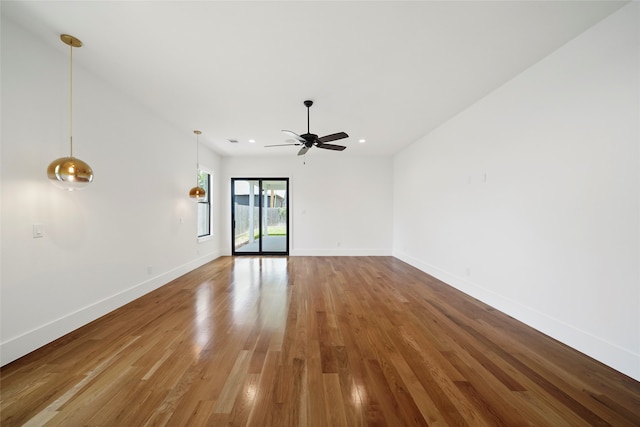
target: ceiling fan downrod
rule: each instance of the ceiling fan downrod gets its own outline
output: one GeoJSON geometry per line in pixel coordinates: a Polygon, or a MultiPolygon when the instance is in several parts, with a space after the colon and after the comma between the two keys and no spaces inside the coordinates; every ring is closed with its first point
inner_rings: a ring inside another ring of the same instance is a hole
{"type": "Polygon", "coordinates": [[[309,100],[305,100],[304,103],[304,104],[307,108],[307,121],[308,125],[307,130],[307,134],[310,134],[310,108],[313,104],[313,101],[309,100]]]}

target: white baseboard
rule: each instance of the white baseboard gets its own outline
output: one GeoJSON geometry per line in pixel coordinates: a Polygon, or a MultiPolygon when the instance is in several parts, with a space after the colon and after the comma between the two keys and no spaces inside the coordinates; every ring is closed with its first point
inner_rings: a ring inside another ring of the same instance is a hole
{"type": "Polygon", "coordinates": [[[7,364],[53,341],[146,294],[195,269],[219,257],[221,250],[205,255],[131,287],[102,300],[96,302],[36,328],[21,335],[0,343],[0,366],[7,364]]]}
{"type": "Polygon", "coordinates": [[[361,249],[296,249],[290,251],[290,256],[393,256],[390,250],[361,249]]]}
{"type": "Polygon", "coordinates": [[[411,265],[468,295],[481,301],[541,332],[551,337],[636,380],[640,381],[640,355],[562,321],[547,314],[495,293],[477,284],[400,252],[394,252],[393,256],[411,265]]]}

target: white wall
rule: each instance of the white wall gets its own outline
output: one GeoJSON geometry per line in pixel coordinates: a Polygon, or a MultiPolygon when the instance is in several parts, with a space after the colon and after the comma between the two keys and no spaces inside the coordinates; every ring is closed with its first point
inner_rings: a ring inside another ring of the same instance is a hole
{"type": "Polygon", "coordinates": [[[224,159],[223,217],[224,240],[231,249],[231,205],[230,178],[265,177],[284,177],[290,179],[290,255],[391,255],[392,235],[392,159],[388,157],[350,157],[346,151],[325,153],[313,148],[306,156],[306,165],[302,157],[297,157],[294,149],[287,157],[271,157],[257,158],[241,157],[224,159]]]}
{"type": "Polygon", "coordinates": [[[394,157],[394,255],[563,342],[635,378],[640,380],[640,211],[639,6],[633,2],[394,157]]]}
{"type": "MultiPolygon", "coordinates": [[[[74,155],[86,161],[94,170],[95,180],[86,190],[68,193],[51,185],[46,177],[46,166],[53,160],[68,154],[69,110],[69,49],[59,41],[59,50],[46,45],[3,17],[2,24],[2,134],[1,298],[0,360],[5,364],[218,256],[221,250],[221,235],[199,244],[196,237],[196,205],[186,196],[195,179],[195,137],[192,131],[198,124],[185,123],[182,130],[161,121],[131,100],[86,72],[74,60],[74,155]],[[44,224],[44,238],[32,239],[32,224],[44,224]]],[[[209,150],[201,149],[201,164],[214,173],[214,197],[220,194],[220,157],[209,150]]]]}

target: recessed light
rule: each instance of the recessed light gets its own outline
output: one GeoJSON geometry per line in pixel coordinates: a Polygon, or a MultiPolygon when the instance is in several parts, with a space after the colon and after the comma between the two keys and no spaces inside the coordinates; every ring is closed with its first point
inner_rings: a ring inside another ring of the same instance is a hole
{"type": "Polygon", "coordinates": [[[253,139],[249,139],[248,142],[251,143],[255,143],[255,140],[253,139]]]}
{"type": "Polygon", "coordinates": [[[366,140],[364,139],[359,139],[359,141],[358,142],[362,144],[366,142],[366,140]]]}

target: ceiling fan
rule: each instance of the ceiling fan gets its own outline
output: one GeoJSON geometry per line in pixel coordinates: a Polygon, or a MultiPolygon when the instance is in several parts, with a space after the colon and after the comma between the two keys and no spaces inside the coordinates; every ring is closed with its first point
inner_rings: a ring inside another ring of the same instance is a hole
{"type": "Polygon", "coordinates": [[[297,141],[287,144],[266,145],[265,147],[284,146],[294,145],[297,146],[302,146],[297,155],[304,155],[309,149],[315,145],[316,147],[326,149],[338,151],[342,151],[347,148],[345,146],[326,143],[346,138],[349,136],[344,132],[340,132],[320,137],[318,135],[310,133],[309,128],[309,108],[313,105],[313,101],[305,99],[304,104],[307,108],[307,133],[300,135],[288,130],[283,130],[283,132],[296,140],[297,141]]]}

